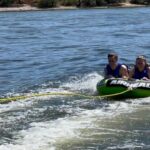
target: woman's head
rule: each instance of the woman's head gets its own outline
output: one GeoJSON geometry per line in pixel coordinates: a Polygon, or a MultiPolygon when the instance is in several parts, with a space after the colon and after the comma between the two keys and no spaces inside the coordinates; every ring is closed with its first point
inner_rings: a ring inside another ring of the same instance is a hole
{"type": "Polygon", "coordinates": [[[143,56],[138,56],[136,59],[136,67],[140,70],[138,71],[142,71],[146,68],[144,67],[147,67],[147,62],[145,57],[143,56]]]}

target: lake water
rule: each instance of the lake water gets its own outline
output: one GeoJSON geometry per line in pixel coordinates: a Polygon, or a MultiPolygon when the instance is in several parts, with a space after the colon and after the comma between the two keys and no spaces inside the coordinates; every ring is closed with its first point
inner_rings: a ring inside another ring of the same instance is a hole
{"type": "MultiPolygon", "coordinates": [[[[149,61],[150,55],[150,8],[141,8],[94,9],[72,10],[41,11],[27,12],[0,12],[0,97],[11,96],[34,93],[57,92],[66,92],[73,91],[79,93],[92,95],[96,93],[96,83],[103,78],[103,69],[107,61],[107,54],[113,51],[119,54],[119,61],[128,65],[133,65],[137,55],[145,55],[149,61]]],[[[128,99],[124,101],[109,101],[105,99],[101,100],[91,99],[74,96],[43,96],[45,97],[31,98],[24,100],[20,100],[6,104],[0,104],[0,150],[60,150],[93,150],[117,150],[134,150],[150,150],[150,98],[136,99],[128,99]]]]}

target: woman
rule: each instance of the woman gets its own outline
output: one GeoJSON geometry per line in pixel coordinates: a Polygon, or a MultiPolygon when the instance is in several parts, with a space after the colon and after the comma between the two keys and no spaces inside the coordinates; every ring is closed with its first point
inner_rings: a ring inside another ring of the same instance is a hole
{"type": "Polygon", "coordinates": [[[145,57],[143,56],[138,56],[136,59],[136,63],[133,69],[131,69],[129,73],[129,77],[135,79],[142,79],[146,80],[150,79],[150,68],[147,62],[145,57]]]}

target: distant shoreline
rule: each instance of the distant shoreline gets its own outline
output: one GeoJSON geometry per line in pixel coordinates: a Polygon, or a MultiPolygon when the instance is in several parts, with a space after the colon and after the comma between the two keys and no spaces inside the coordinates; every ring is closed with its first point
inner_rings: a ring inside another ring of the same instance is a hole
{"type": "Polygon", "coordinates": [[[36,7],[33,7],[29,5],[22,5],[24,6],[14,7],[0,7],[0,12],[6,12],[19,11],[31,11],[42,10],[36,7]]]}
{"type": "MultiPolygon", "coordinates": [[[[17,7],[0,7],[0,12],[9,12],[18,11],[16,12],[25,11],[33,11],[48,10],[70,10],[77,9],[81,9],[83,8],[79,8],[75,6],[62,6],[51,8],[43,8],[33,7],[29,5],[25,4],[23,6],[17,7]]],[[[145,7],[148,5],[140,5],[128,3],[121,3],[118,5],[111,5],[107,6],[93,7],[84,7],[87,8],[95,8],[99,9],[102,8],[128,8],[141,7],[145,7]]]]}

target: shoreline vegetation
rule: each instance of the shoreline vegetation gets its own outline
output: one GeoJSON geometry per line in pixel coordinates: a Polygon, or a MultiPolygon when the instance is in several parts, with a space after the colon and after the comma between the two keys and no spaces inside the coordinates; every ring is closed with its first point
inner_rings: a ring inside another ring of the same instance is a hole
{"type": "Polygon", "coordinates": [[[146,6],[150,6],[150,0],[0,0],[0,12],[7,11],[26,11],[45,10],[52,10],[61,9],[71,9],[88,8],[100,8],[119,7],[123,8],[128,7],[137,7],[146,6]]]}

